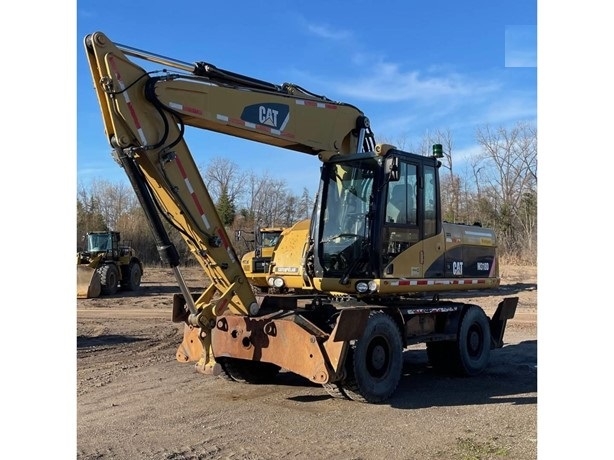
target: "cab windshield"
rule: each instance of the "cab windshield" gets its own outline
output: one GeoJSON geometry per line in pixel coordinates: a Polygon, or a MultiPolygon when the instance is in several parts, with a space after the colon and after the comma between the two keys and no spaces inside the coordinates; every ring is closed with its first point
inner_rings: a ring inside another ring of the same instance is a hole
{"type": "Polygon", "coordinates": [[[111,250],[111,246],[110,235],[106,234],[91,234],[87,236],[87,245],[86,247],[88,252],[99,252],[111,250]]]}
{"type": "Polygon", "coordinates": [[[349,275],[351,270],[357,276],[363,276],[366,265],[360,263],[368,261],[367,244],[370,226],[369,215],[370,204],[375,173],[375,161],[371,159],[348,163],[339,163],[327,165],[323,190],[325,196],[322,218],[319,249],[320,261],[326,275],[349,275]]]}
{"type": "Polygon", "coordinates": [[[280,235],[281,232],[268,232],[262,234],[262,247],[274,247],[277,243],[279,239],[280,235]]]}

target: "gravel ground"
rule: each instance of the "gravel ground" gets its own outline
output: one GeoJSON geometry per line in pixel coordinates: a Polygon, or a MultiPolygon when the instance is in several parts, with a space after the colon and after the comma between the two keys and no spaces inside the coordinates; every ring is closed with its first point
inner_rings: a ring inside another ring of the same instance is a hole
{"type": "MultiPolygon", "coordinates": [[[[405,352],[403,377],[396,394],[385,404],[373,405],[331,398],[323,388],[293,374],[282,372],[273,385],[246,385],[196,373],[192,365],[176,362],[175,352],[182,338],[183,326],[170,321],[171,297],[177,290],[170,269],[148,269],[139,295],[122,294],[112,297],[77,301],[77,395],[76,455],[78,459],[279,459],[283,458],[336,459],[535,459],[537,455],[537,291],[535,267],[503,267],[501,290],[474,298],[465,293],[468,302],[480,304],[490,316],[502,296],[517,295],[520,299],[516,317],[508,323],[504,348],[492,352],[490,365],[484,374],[471,378],[458,378],[437,374],[428,366],[424,346],[413,346],[405,352]]],[[[187,269],[183,273],[189,286],[196,290],[204,285],[199,269],[187,269]]]]}

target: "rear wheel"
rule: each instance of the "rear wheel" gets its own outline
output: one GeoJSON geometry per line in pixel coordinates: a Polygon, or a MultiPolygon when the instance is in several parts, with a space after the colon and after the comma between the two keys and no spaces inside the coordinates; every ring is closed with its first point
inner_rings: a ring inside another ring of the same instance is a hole
{"type": "Polygon", "coordinates": [[[380,311],[371,313],[362,337],[351,345],[346,360],[346,366],[347,378],[339,384],[346,396],[353,400],[372,403],[381,403],[388,399],[395,391],[401,378],[403,359],[403,342],[399,328],[393,319],[388,315],[380,311]]]}
{"type": "Polygon", "coordinates": [[[125,269],[124,275],[124,280],[122,285],[126,290],[131,291],[136,291],[140,287],[142,275],[142,271],[140,265],[135,262],[131,262],[125,269]]]}
{"type": "Polygon", "coordinates": [[[457,344],[456,362],[455,363],[457,371],[464,375],[471,376],[479,374],[487,367],[490,357],[490,349],[491,341],[490,326],[488,318],[482,309],[473,305],[468,308],[463,317],[460,328],[457,344]]]}
{"type": "Polygon", "coordinates": [[[236,382],[254,384],[262,384],[271,383],[280,371],[280,367],[274,364],[270,363],[255,361],[251,361],[233,358],[216,358],[216,360],[221,366],[225,377],[236,382]]]}
{"type": "Polygon", "coordinates": [[[101,284],[101,288],[102,294],[107,295],[114,295],[118,290],[119,276],[119,272],[117,267],[113,264],[106,264],[99,268],[98,271],[100,275],[101,284]]]}
{"type": "Polygon", "coordinates": [[[435,370],[442,372],[451,373],[463,376],[471,376],[479,374],[487,367],[490,357],[490,350],[491,338],[489,320],[483,310],[472,304],[465,312],[461,320],[457,340],[426,343],[428,360],[435,370]]]}

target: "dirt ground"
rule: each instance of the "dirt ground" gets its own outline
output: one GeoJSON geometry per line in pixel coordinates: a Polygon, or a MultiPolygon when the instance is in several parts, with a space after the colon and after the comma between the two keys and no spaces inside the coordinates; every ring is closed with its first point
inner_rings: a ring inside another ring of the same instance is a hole
{"type": "MultiPolygon", "coordinates": [[[[504,266],[501,270],[502,286],[498,291],[474,298],[476,293],[464,293],[465,301],[481,305],[490,316],[503,296],[519,296],[516,317],[508,322],[504,348],[492,352],[490,365],[482,375],[470,378],[451,377],[437,374],[428,366],[424,346],[413,346],[405,352],[404,375],[396,393],[385,404],[375,405],[331,398],[323,388],[293,374],[282,372],[274,385],[247,385],[197,373],[192,365],[176,362],[175,352],[182,339],[183,325],[171,322],[172,294],[179,292],[170,269],[146,269],[140,292],[77,301],[77,458],[85,460],[104,459],[243,459],[248,460],[294,458],[354,460],[365,459],[535,459],[537,455],[537,278],[536,267],[504,266]]],[[[183,269],[182,274],[193,291],[206,285],[199,269],[183,269]]]]}

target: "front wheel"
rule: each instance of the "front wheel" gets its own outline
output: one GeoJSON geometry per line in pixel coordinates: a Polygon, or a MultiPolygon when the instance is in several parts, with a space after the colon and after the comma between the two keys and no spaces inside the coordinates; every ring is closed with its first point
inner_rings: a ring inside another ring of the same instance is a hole
{"type": "Polygon", "coordinates": [[[280,371],[280,367],[272,363],[246,360],[233,358],[224,358],[220,357],[215,360],[221,365],[223,372],[221,375],[226,379],[241,383],[256,384],[263,384],[272,383],[280,371]]]}
{"type": "Polygon", "coordinates": [[[388,315],[381,311],[374,311],[370,315],[362,337],[350,346],[346,360],[347,378],[339,384],[346,396],[353,400],[371,403],[381,403],[388,399],[395,391],[401,378],[403,361],[403,343],[401,333],[395,321],[388,315]]]}
{"type": "Polygon", "coordinates": [[[101,282],[102,294],[107,295],[113,295],[117,293],[119,286],[119,272],[117,267],[113,264],[106,264],[98,269],[100,276],[101,282]]]}

